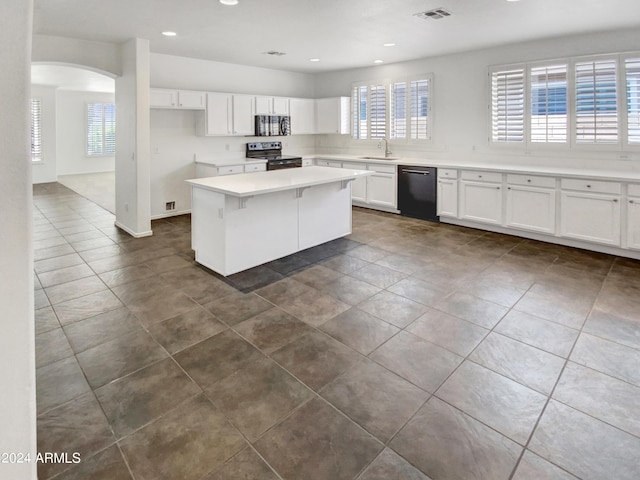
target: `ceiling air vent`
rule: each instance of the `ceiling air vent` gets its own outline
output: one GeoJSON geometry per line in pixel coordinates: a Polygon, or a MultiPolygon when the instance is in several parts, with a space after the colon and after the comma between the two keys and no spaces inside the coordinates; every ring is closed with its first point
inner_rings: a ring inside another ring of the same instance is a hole
{"type": "Polygon", "coordinates": [[[450,12],[442,8],[439,8],[431,10],[414,14],[414,16],[427,20],[436,20],[444,18],[450,16],[451,14],[450,12]]]}
{"type": "Polygon", "coordinates": [[[286,53],[272,50],[270,51],[262,52],[263,54],[273,56],[282,56],[286,55],[286,53]]]}

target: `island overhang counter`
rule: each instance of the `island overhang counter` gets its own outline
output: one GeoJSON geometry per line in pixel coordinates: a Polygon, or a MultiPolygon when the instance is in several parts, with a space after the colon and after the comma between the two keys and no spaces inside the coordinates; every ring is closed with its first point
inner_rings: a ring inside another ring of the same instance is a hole
{"type": "Polygon", "coordinates": [[[191,211],[192,245],[198,263],[224,276],[230,275],[335,239],[351,234],[351,181],[359,177],[373,175],[372,171],[313,166],[261,172],[187,180],[192,189],[192,207],[191,211]]]}

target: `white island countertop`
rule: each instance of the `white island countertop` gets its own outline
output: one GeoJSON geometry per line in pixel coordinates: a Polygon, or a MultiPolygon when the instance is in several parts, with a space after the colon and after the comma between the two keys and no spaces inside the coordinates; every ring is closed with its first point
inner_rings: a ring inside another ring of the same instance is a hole
{"type": "Polygon", "coordinates": [[[313,166],[302,168],[293,168],[205,178],[186,180],[192,187],[197,187],[232,196],[243,197],[307,187],[334,182],[346,181],[374,174],[374,171],[345,169],[339,169],[328,167],[313,166]]]}

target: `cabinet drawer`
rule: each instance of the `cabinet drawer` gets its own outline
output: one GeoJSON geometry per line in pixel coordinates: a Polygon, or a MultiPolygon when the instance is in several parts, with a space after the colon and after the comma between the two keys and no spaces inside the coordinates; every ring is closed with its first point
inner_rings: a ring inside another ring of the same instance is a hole
{"type": "Polygon", "coordinates": [[[309,159],[311,158],[307,159],[303,159],[302,162],[302,167],[306,167],[314,165],[313,164],[313,159],[309,159]]]}
{"type": "Polygon", "coordinates": [[[561,188],[564,190],[573,190],[577,191],[601,193],[614,194],[621,194],[621,184],[612,182],[577,179],[561,179],[561,188]]]}
{"type": "Polygon", "coordinates": [[[260,164],[249,164],[244,166],[244,172],[249,173],[247,172],[252,172],[265,171],[266,169],[266,164],[262,163],[258,163],[260,164]]]}
{"type": "Polygon", "coordinates": [[[395,165],[373,164],[367,164],[367,170],[374,171],[381,173],[396,173],[396,167],[395,165]]]}
{"type": "Polygon", "coordinates": [[[226,175],[243,173],[244,171],[243,165],[235,165],[231,166],[224,166],[218,167],[218,175],[226,175]]]}
{"type": "Polygon", "coordinates": [[[552,177],[534,176],[529,175],[507,174],[507,183],[513,185],[523,185],[541,187],[551,188],[555,188],[556,184],[556,180],[552,177]]]}
{"type": "Polygon", "coordinates": [[[640,185],[638,184],[629,184],[628,187],[628,195],[631,196],[639,196],[640,198],[640,185]]]}
{"type": "Polygon", "coordinates": [[[442,169],[438,169],[438,178],[446,178],[457,179],[458,175],[458,171],[455,169],[444,169],[440,168],[442,169]]]}
{"type": "Polygon", "coordinates": [[[327,160],[321,159],[317,159],[316,161],[316,165],[321,166],[337,168],[341,168],[342,166],[341,162],[337,161],[327,160]]]}
{"type": "Polygon", "coordinates": [[[343,162],[342,164],[342,168],[352,169],[357,170],[366,170],[367,165],[365,163],[361,163],[343,162]]]}
{"type": "Polygon", "coordinates": [[[470,171],[463,170],[460,177],[464,180],[478,181],[495,182],[502,182],[502,174],[497,172],[470,171]]]}

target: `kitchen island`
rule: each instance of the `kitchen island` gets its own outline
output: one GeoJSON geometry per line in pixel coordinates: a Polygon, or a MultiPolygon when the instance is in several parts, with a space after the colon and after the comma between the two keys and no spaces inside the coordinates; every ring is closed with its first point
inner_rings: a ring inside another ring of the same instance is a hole
{"type": "Polygon", "coordinates": [[[351,233],[351,181],[374,173],[369,171],[313,166],[315,167],[298,168],[187,180],[192,189],[192,246],[198,263],[224,276],[230,275],[341,237],[351,233]]]}

